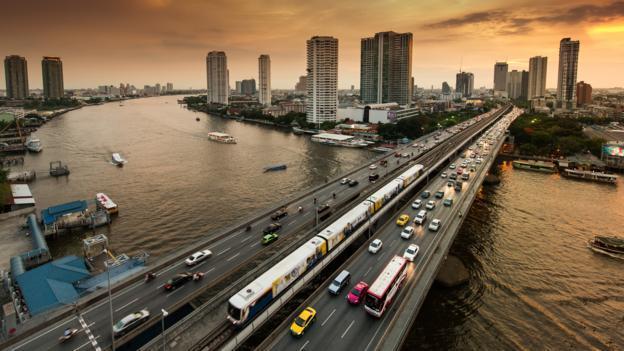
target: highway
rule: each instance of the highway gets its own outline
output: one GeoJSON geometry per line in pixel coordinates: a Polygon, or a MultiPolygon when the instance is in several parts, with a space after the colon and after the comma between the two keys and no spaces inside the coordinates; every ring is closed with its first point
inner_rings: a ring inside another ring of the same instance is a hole
{"type": "MultiPolygon", "coordinates": [[[[394,255],[402,256],[406,248],[411,244],[417,244],[420,248],[417,258],[408,267],[408,276],[404,286],[414,277],[427,257],[433,253],[441,236],[445,234],[445,223],[449,223],[452,216],[459,215],[453,210],[459,201],[464,199],[468,187],[481,185],[472,183],[476,175],[488,171],[483,166],[486,162],[485,158],[481,164],[475,164],[476,172],[470,175],[471,179],[463,183],[462,191],[458,192],[447,186],[448,179],[438,177],[431,180],[423,189],[431,191],[431,198],[423,199],[423,205],[418,209],[411,209],[411,202],[420,197],[421,191],[402,209],[373,235],[369,242],[378,237],[383,243],[382,249],[376,254],[372,254],[367,251],[367,245],[362,247],[329,279],[321,286],[283,323],[268,338],[270,344],[268,348],[278,350],[370,350],[375,348],[385,329],[392,318],[393,309],[388,309],[379,320],[365,312],[363,305],[353,306],[346,301],[346,297],[352,287],[361,281],[371,284],[394,255]],[[289,327],[296,315],[307,306],[317,309],[317,320],[301,338],[290,336],[289,327]],[[339,296],[330,295],[327,291],[328,285],[337,273],[344,269],[351,273],[351,283],[341,291],[339,296]],[[400,237],[401,228],[395,223],[399,214],[409,214],[411,223],[416,229],[411,239],[407,240],[400,237]],[[423,209],[427,200],[433,200],[437,203],[433,210],[428,210],[427,219],[424,226],[414,225],[412,221],[417,212],[423,209]],[[426,229],[433,218],[442,220],[442,228],[437,233],[426,229]],[[453,198],[453,206],[444,207],[441,200],[453,198]],[[442,199],[435,198],[434,193],[439,190],[443,191],[444,195],[442,199]]],[[[403,288],[391,306],[397,306],[404,290],[403,288]]],[[[463,157],[450,161],[459,167],[463,157]]],[[[443,170],[449,174],[457,170],[447,169],[443,170]]],[[[487,158],[497,157],[494,153],[485,157],[487,158]]]]}
{"type": "MultiPolygon", "coordinates": [[[[210,249],[214,255],[195,267],[187,268],[182,258],[176,263],[156,272],[157,276],[153,281],[146,283],[140,281],[113,294],[113,318],[116,322],[128,314],[143,309],[150,310],[152,322],[160,321],[162,308],[171,313],[191,297],[196,295],[199,289],[213,285],[216,281],[232,273],[247,260],[267,248],[260,243],[262,230],[273,221],[267,216],[251,224],[253,229],[248,232],[243,229],[239,230],[207,247],[201,247],[197,249],[210,249]],[[191,282],[171,292],[164,292],[163,285],[176,274],[187,271],[205,273],[204,278],[198,282],[191,282]]],[[[11,346],[13,350],[74,350],[105,349],[111,346],[111,325],[108,299],[104,299],[92,306],[79,310],[78,313],[51,326],[44,326],[35,334],[11,346]],[[66,328],[77,328],[80,332],[64,344],[59,344],[58,339],[66,328]]],[[[367,177],[371,171],[366,167],[348,177],[358,180],[360,184],[354,188],[334,182],[328,184],[319,191],[291,204],[288,208],[289,215],[280,221],[283,225],[278,242],[286,240],[305,225],[314,222],[314,198],[318,198],[318,205],[326,203],[334,205],[342,199],[346,199],[371,188],[367,177]],[[299,205],[305,209],[301,214],[296,211],[299,205]],[[336,200],[333,199],[332,193],[336,193],[336,200]]],[[[382,176],[375,186],[381,185],[385,180],[383,176],[408,162],[410,158],[396,158],[389,155],[387,168],[379,166],[375,171],[382,176]]],[[[423,153],[421,149],[410,144],[403,147],[401,152],[414,153],[415,157],[423,153]]],[[[423,139],[428,139],[427,147],[434,147],[434,139],[430,136],[425,136],[415,142],[422,143],[423,139]]],[[[439,140],[444,140],[453,135],[444,131],[439,140]]]]}

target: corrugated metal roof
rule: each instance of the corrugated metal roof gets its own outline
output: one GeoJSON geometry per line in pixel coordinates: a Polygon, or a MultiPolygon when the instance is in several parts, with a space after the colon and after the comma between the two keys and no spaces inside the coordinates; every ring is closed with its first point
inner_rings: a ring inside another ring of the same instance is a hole
{"type": "Polygon", "coordinates": [[[77,200],[79,201],[75,201],[59,205],[50,207],[45,209],[41,212],[41,216],[44,224],[47,225],[55,222],[57,218],[66,214],[80,212],[84,211],[88,206],[86,201],[82,200],[77,200]]]}
{"type": "Polygon", "coordinates": [[[13,198],[20,198],[18,197],[27,198],[32,197],[32,194],[27,184],[12,184],[10,185],[11,189],[13,198]]]}

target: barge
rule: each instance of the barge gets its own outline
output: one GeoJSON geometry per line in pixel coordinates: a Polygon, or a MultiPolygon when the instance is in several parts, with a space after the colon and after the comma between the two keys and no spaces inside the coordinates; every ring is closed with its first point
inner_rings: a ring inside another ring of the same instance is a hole
{"type": "Polygon", "coordinates": [[[551,162],[523,160],[516,160],[512,162],[513,167],[517,169],[529,170],[534,171],[550,173],[556,173],[556,168],[555,164],[551,162]]]}

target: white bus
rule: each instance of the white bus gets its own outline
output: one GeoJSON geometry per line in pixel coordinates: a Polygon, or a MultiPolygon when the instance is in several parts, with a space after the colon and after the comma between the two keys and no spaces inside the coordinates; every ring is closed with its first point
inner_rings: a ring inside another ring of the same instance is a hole
{"type": "Polygon", "coordinates": [[[376,317],[381,317],[383,313],[392,302],[407,275],[407,261],[405,258],[398,256],[394,256],[368,290],[365,300],[365,310],[370,314],[376,317]]]}

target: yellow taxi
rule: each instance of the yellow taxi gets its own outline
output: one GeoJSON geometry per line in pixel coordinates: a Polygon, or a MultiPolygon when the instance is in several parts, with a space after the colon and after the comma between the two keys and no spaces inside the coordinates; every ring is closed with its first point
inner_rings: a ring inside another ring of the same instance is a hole
{"type": "Polygon", "coordinates": [[[405,214],[403,214],[399,216],[396,222],[398,226],[404,226],[408,223],[410,219],[409,215],[405,214]]]}
{"type": "Polygon", "coordinates": [[[290,330],[292,335],[297,337],[302,336],[309,327],[316,319],[316,310],[310,307],[306,307],[295,319],[291,325],[290,330]]]}

